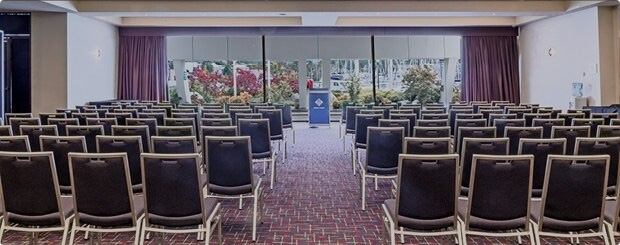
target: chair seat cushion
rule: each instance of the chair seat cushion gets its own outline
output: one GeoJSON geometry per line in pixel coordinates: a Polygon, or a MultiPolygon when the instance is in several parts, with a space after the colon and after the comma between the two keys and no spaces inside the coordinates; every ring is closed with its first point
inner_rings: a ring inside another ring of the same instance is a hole
{"type": "Polygon", "coordinates": [[[387,175],[397,175],[398,167],[388,168],[375,167],[373,166],[367,165],[366,168],[366,170],[368,174],[387,175]]]}
{"type": "MultiPolygon", "coordinates": [[[[502,231],[516,229],[521,229],[527,226],[525,217],[521,217],[513,219],[507,220],[491,220],[479,217],[473,216],[469,216],[469,226],[470,228],[486,230],[487,231],[502,231]]],[[[464,220],[467,215],[468,200],[463,200],[459,199],[458,204],[458,213],[460,217],[464,220]]]]}
{"type": "Polygon", "coordinates": [[[24,225],[41,226],[52,226],[60,224],[60,218],[65,219],[72,215],[74,210],[73,200],[73,196],[61,196],[60,199],[64,217],[60,217],[60,213],[58,212],[40,215],[26,215],[22,214],[8,213],[9,218],[9,222],[16,223],[24,225]]]}
{"type": "MultiPolygon", "coordinates": [[[[442,218],[427,220],[429,219],[417,219],[398,215],[398,225],[409,229],[416,230],[423,230],[427,231],[432,230],[438,230],[451,227],[455,228],[455,218],[452,216],[442,218]]],[[[396,210],[396,199],[389,199],[384,201],[388,212],[391,217],[394,217],[396,210]]]]}
{"type": "MultiPolygon", "coordinates": [[[[202,214],[200,213],[179,217],[172,217],[162,216],[148,213],[149,221],[150,225],[156,225],[168,227],[181,227],[194,226],[199,225],[204,223],[202,219],[202,214]]],[[[215,208],[218,202],[216,198],[206,198],[203,200],[204,204],[204,211],[207,217],[209,217],[211,213],[215,211],[215,208]]]]}
{"type": "MultiPolygon", "coordinates": [[[[86,224],[98,226],[103,227],[131,226],[133,226],[133,219],[131,213],[127,213],[110,216],[102,216],[92,215],[80,212],[78,215],[80,220],[80,224],[86,224]]],[[[136,219],[141,216],[144,212],[144,199],[143,195],[133,195],[133,202],[134,208],[136,215],[136,219]]]]}
{"type": "Polygon", "coordinates": [[[211,192],[215,194],[224,195],[234,195],[251,194],[253,191],[260,178],[258,175],[254,174],[253,179],[254,183],[238,186],[221,186],[209,183],[208,187],[210,193],[211,192]]]}
{"type": "MultiPolygon", "coordinates": [[[[542,227],[543,230],[548,230],[565,232],[574,231],[583,231],[598,228],[598,218],[594,218],[589,220],[576,221],[562,220],[552,218],[545,216],[543,220],[542,227]]],[[[531,206],[531,218],[535,223],[536,221],[540,227],[541,224],[539,223],[540,217],[541,205],[541,201],[537,200],[533,200],[531,206]]]]}

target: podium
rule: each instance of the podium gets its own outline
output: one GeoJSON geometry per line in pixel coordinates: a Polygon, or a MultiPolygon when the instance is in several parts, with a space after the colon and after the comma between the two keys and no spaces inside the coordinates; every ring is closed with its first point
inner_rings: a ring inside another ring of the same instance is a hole
{"type": "Polygon", "coordinates": [[[329,126],[330,122],[330,111],[329,92],[329,88],[314,88],[309,90],[308,96],[309,114],[309,124],[311,127],[316,126],[329,126]]]}

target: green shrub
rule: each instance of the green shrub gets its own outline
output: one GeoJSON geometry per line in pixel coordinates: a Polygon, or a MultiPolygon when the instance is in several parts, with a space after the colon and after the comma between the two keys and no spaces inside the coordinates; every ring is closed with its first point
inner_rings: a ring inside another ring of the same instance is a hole
{"type": "Polygon", "coordinates": [[[439,102],[443,88],[437,74],[430,66],[425,65],[423,66],[416,66],[409,69],[403,77],[403,84],[406,89],[404,93],[408,100],[413,101],[419,101],[417,102],[423,105],[431,103],[439,102]]]}

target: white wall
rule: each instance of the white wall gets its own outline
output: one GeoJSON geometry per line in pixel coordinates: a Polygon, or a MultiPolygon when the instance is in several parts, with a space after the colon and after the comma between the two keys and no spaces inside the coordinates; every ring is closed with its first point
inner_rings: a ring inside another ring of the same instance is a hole
{"type": "Polygon", "coordinates": [[[117,61],[118,39],[118,32],[116,27],[110,24],[75,14],[69,13],[67,17],[67,67],[68,71],[67,88],[67,103],[69,107],[83,104],[89,101],[107,100],[116,98],[117,61]]]}
{"type": "Polygon", "coordinates": [[[521,27],[519,40],[521,61],[521,83],[522,103],[538,103],[542,105],[565,109],[569,107],[569,102],[573,101],[572,90],[572,82],[583,82],[585,95],[590,97],[589,105],[601,105],[602,101],[600,75],[597,70],[600,61],[599,56],[599,38],[598,9],[594,7],[585,10],[531,23],[521,27]],[[554,54],[550,56],[548,50],[553,48],[554,54]]]}

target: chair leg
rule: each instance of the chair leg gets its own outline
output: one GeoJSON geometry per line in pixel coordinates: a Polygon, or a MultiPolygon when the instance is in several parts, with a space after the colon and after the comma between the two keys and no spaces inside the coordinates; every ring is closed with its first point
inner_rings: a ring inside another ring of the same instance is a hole
{"type": "Polygon", "coordinates": [[[211,226],[210,222],[207,222],[206,227],[206,232],[200,232],[204,234],[204,237],[205,245],[208,245],[210,240],[210,236],[211,226]]]}
{"type": "Polygon", "coordinates": [[[75,236],[77,232],[76,228],[77,226],[76,227],[76,222],[77,221],[73,220],[73,224],[70,237],[69,244],[69,245],[73,245],[74,243],[75,236]]]}
{"type": "Polygon", "coordinates": [[[540,245],[541,244],[540,235],[538,229],[538,225],[532,222],[531,221],[531,225],[535,240],[536,240],[536,241],[535,245],[536,244],[540,245]]]}
{"type": "Polygon", "coordinates": [[[530,244],[536,244],[535,234],[534,233],[533,228],[532,230],[530,226],[529,236],[530,238],[530,244]]]}
{"type": "Polygon", "coordinates": [[[615,244],[616,244],[615,239],[615,238],[612,226],[608,224],[605,224],[605,226],[608,238],[610,242],[610,243],[615,244]]]}
{"type": "Polygon", "coordinates": [[[400,235],[400,243],[403,244],[405,243],[404,234],[405,233],[401,233],[405,230],[404,229],[403,227],[400,227],[401,234],[400,235]]]}
{"type": "Polygon", "coordinates": [[[65,245],[66,243],[67,238],[69,230],[69,229],[71,222],[71,218],[70,218],[65,221],[65,223],[62,238],[61,245],[65,245]]]}
{"type": "Polygon", "coordinates": [[[375,191],[379,190],[378,189],[378,181],[377,174],[373,175],[376,177],[374,179],[375,191]]]}
{"type": "MultiPolygon", "coordinates": [[[[519,245],[523,244],[523,242],[521,236],[517,236],[517,240],[518,244],[521,244],[519,245]]],[[[517,231],[518,233],[518,230],[517,231]]]]}
{"type": "MultiPolygon", "coordinates": [[[[197,240],[200,241],[204,240],[203,234],[204,236],[203,232],[197,232],[197,240]]],[[[202,225],[198,225],[198,229],[202,229],[203,227],[202,225]]]]}
{"type": "Polygon", "coordinates": [[[241,210],[243,205],[243,199],[241,195],[240,194],[239,201],[239,210],[241,210]]]}
{"type": "Polygon", "coordinates": [[[353,146],[352,153],[352,167],[354,177],[356,174],[356,168],[355,164],[357,160],[358,155],[357,152],[358,152],[356,148],[354,147],[353,146]]]}
{"type": "Polygon", "coordinates": [[[258,208],[258,192],[257,190],[254,194],[254,199],[253,212],[252,237],[252,241],[256,241],[257,225],[257,220],[258,212],[257,214],[258,208]]]}
{"type": "Polygon", "coordinates": [[[144,244],[145,240],[146,232],[146,222],[143,218],[142,222],[140,234],[139,244],[144,244]]]}
{"type": "Polygon", "coordinates": [[[364,172],[363,171],[360,173],[361,183],[361,192],[362,210],[365,211],[366,209],[366,195],[365,191],[366,183],[366,177],[364,172]]]}
{"type": "Polygon", "coordinates": [[[465,226],[464,222],[459,220],[460,224],[461,232],[461,245],[467,245],[467,240],[465,226]]]}
{"type": "Polygon", "coordinates": [[[2,222],[2,224],[0,226],[0,243],[2,243],[2,240],[4,233],[6,222],[2,222]]]}
{"type": "MultiPolygon", "coordinates": [[[[275,182],[276,170],[276,165],[275,158],[272,158],[271,161],[271,174],[270,189],[273,190],[274,182],[275,182]]],[[[268,162],[264,163],[267,164],[267,163],[268,162]]]]}
{"type": "Polygon", "coordinates": [[[142,219],[138,219],[136,226],[136,228],[134,240],[134,245],[139,245],[141,226],[143,222],[142,223],[142,219]]]}
{"type": "MultiPolygon", "coordinates": [[[[85,231],[84,239],[87,240],[89,239],[89,234],[90,232],[89,231],[85,231]]],[[[85,227],[89,228],[91,226],[88,225],[85,227]]]]}
{"type": "Polygon", "coordinates": [[[221,223],[221,214],[218,214],[217,223],[218,239],[218,243],[219,245],[223,244],[222,230],[221,223]]]}
{"type": "Polygon", "coordinates": [[[395,233],[394,231],[395,229],[396,228],[391,225],[390,226],[390,243],[391,245],[395,245],[396,243],[395,233]]]}

